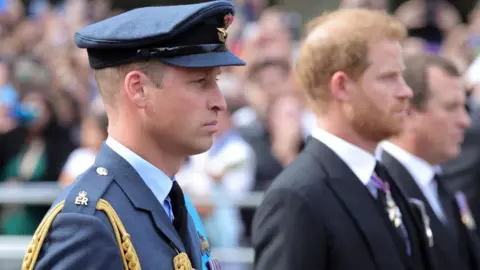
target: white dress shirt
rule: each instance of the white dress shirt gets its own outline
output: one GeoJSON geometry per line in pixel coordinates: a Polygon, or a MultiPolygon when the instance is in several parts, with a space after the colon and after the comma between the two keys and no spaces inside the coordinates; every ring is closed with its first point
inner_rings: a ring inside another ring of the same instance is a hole
{"type": "MultiPolygon", "coordinates": [[[[341,158],[348,166],[366,187],[375,198],[377,198],[378,190],[373,184],[371,179],[377,162],[377,160],[374,153],[370,153],[340,138],[317,127],[312,132],[312,136],[325,144],[341,158]]],[[[407,253],[410,254],[410,243],[408,239],[408,233],[402,224],[401,229],[407,245],[407,253]]]]}
{"type": "Polygon", "coordinates": [[[312,137],[318,140],[326,145],[342,159],[353,172],[360,180],[364,185],[368,187],[371,192],[372,190],[369,184],[372,175],[376,164],[376,160],[374,155],[364,150],[359,147],[348,142],[316,126],[312,131],[312,137]]]}
{"type": "Polygon", "coordinates": [[[387,152],[399,161],[406,169],[410,174],[420,189],[437,216],[441,221],[445,221],[445,217],[444,212],[438,198],[437,185],[434,177],[438,166],[432,166],[424,160],[410,153],[398,146],[388,141],[385,141],[380,144],[381,149],[387,152]]]}

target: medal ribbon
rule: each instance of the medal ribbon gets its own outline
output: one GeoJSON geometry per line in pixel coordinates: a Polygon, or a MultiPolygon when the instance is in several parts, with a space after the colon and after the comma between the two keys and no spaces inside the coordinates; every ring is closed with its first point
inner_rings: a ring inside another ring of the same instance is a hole
{"type": "Polygon", "coordinates": [[[399,228],[406,244],[407,254],[410,255],[411,253],[411,249],[407,231],[403,223],[402,219],[402,215],[391,194],[389,183],[381,180],[374,172],[371,177],[371,181],[374,186],[378,190],[385,192],[387,212],[390,220],[396,228],[399,228]]]}
{"type": "Polygon", "coordinates": [[[388,183],[383,181],[374,173],[371,177],[371,181],[375,187],[376,188],[382,191],[387,195],[390,195],[390,188],[388,183]]]}

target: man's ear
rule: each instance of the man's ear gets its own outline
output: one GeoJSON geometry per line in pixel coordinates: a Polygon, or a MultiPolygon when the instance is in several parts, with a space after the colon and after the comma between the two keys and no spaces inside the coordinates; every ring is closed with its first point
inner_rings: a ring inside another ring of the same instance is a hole
{"type": "Polygon", "coordinates": [[[336,71],[332,76],[329,83],[331,95],[332,95],[332,98],[344,101],[346,101],[350,100],[350,95],[348,90],[352,85],[353,87],[354,83],[345,72],[341,71],[336,71]]]}
{"type": "Polygon", "coordinates": [[[128,98],[133,105],[139,108],[144,108],[146,105],[146,97],[145,86],[149,79],[144,73],[137,71],[131,71],[125,76],[124,83],[124,88],[128,98]]]}

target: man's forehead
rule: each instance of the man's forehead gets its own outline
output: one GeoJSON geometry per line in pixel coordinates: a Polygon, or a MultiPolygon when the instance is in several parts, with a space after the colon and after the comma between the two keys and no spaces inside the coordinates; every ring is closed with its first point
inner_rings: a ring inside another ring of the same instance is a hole
{"type": "Polygon", "coordinates": [[[461,76],[455,76],[451,74],[447,71],[441,67],[434,65],[432,65],[427,67],[427,74],[429,78],[432,82],[441,82],[440,85],[444,85],[446,83],[452,83],[458,86],[463,88],[463,81],[461,76]]]}
{"type": "Polygon", "coordinates": [[[369,62],[378,69],[385,70],[403,71],[405,68],[404,56],[400,45],[398,41],[391,41],[385,40],[385,41],[378,43],[370,45],[369,56],[369,62]]]}
{"type": "Polygon", "coordinates": [[[403,60],[404,59],[399,59],[396,61],[392,59],[392,61],[387,61],[384,63],[380,65],[377,65],[377,67],[380,71],[385,72],[403,72],[406,68],[405,64],[403,60]]]}

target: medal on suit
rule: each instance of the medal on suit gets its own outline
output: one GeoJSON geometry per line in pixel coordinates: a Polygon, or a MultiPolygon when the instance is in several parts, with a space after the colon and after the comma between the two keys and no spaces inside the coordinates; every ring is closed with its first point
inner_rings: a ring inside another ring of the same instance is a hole
{"type": "Polygon", "coordinates": [[[396,204],[393,198],[389,189],[387,189],[386,195],[387,213],[388,211],[389,218],[396,228],[399,228],[402,224],[402,215],[399,208],[396,204]]]}
{"type": "Polygon", "coordinates": [[[477,227],[471,211],[469,206],[468,201],[464,193],[458,190],[455,194],[455,198],[460,211],[461,219],[462,223],[471,231],[475,231],[477,227]]]}
{"type": "Polygon", "coordinates": [[[376,174],[373,174],[371,180],[373,180],[372,182],[378,190],[382,191],[385,195],[386,203],[386,209],[390,220],[394,225],[397,229],[398,228],[402,225],[402,216],[401,212],[399,208],[396,204],[391,193],[390,188],[388,182],[385,182],[380,179],[376,174]]]}

